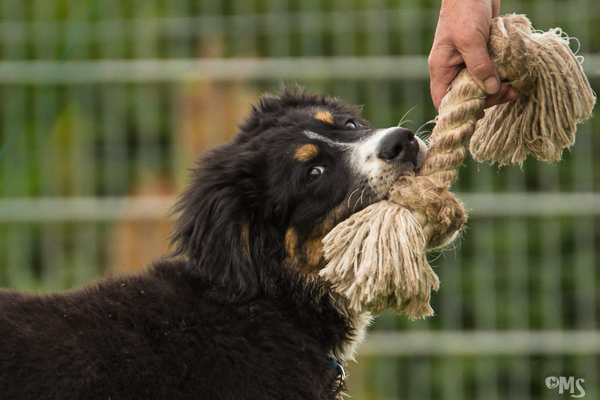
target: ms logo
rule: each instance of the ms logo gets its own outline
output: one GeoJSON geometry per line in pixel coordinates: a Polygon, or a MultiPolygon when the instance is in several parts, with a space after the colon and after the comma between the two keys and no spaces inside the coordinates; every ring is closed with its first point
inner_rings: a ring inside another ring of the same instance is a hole
{"type": "Polygon", "coordinates": [[[566,391],[570,391],[571,397],[578,398],[584,397],[585,391],[581,385],[582,382],[584,382],[584,379],[579,379],[575,380],[574,376],[568,377],[562,377],[558,378],[552,376],[547,378],[545,382],[547,387],[551,389],[559,388],[559,393],[562,394],[566,391]],[[574,394],[575,390],[576,386],[580,394],[576,395],[574,394]]]}

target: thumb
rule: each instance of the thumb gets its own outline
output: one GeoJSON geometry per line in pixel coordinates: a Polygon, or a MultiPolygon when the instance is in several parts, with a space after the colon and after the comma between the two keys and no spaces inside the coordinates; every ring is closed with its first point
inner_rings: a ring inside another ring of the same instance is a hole
{"type": "Polygon", "coordinates": [[[468,70],[477,85],[488,94],[494,94],[498,92],[500,88],[500,81],[498,73],[487,52],[487,46],[471,47],[460,53],[461,54],[468,70]]]}

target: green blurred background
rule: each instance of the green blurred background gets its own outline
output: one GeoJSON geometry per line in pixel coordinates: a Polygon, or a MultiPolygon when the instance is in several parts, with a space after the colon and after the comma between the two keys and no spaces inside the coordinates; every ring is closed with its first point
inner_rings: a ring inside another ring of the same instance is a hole
{"type": "MultiPolygon", "coordinates": [[[[0,0],[0,286],[47,292],[69,288],[109,274],[133,272],[166,251],[170,219],[166,216],[196,156],[229,138],[262,92],[276,90],[280,82],[295,83],[364,106],[364,116],[380,128],[395,125],[410,109],[405,126],[416,130],[437,115],[430,101],[426,58],[431,46],[439,9],[439,1],[395,0],[197,0],[0,0]]],[[[600,255],[600,118],[594,117],[580,127],[575,145],[562,162],[549,165],[528,160],[522,168],[478,165],[468,160],[454,189],[472,209],[467,231],[456,247],[431,257],[442,287],[433,297],[434,317],[416,322],[387,312],[380,316],[358,355],[358,363],[349,365],[348,391],[356,399],[558,399],[572,396],[546,387],[547,376],[584,378],[585,398],[598,399],[600,336],[597,332],[600,306],[598,267],[600,255]]],[[[587,59],[583,66],[596,92],[600,91],[600,1],[514,1],[504,0],[500,13],[526,13],[539,30],[559,26],[579,40],[571,43],[587,59]]]]}

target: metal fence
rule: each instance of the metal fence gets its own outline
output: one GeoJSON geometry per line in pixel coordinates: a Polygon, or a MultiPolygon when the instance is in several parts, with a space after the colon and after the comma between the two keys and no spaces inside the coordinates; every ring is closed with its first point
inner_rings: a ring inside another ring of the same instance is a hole
{"type": "MultiPolygon", "coordinates": [[[[407,111],[415,129],[436,115],[428,95],[427,57],[437,20],[438,4],[432,1],[192,0],[0,0],[0,285],[29,290],[48,291],[71,287],[107,274],[134,271],[165,251],[169,229],[168,208],[185,182],[186,170],[198,154],[228,139],[261,92],[277,89],[280,81],[295,82],[364,106],[364,116],[380,127],[396,125],[407,111]]],[[[598,398],[600,337],[597,332],[599,315],[600,182],[600,118],[595,117],[580,128],[575,146],[559,164],[543,165],[528,160],[522,169],[511,167],[499,168],[467,162],[455,189],[472,209],[467,231],[458,247],[432,257],[442,285],[432,302],[437,316],[417,322],[385,312],[377,321],[355,364],[349,367],[349,392],[356,399],[555,399],[572,396],[546,386],[548,376],[584,379],[585,398],[598,398]]],[[[505,2],[501,11],[527,13],[537,28],[545,30],[558,25],[577,38],[585,69],[596,92],[600,91],[600,2],[582,0],[505,2]]]]}

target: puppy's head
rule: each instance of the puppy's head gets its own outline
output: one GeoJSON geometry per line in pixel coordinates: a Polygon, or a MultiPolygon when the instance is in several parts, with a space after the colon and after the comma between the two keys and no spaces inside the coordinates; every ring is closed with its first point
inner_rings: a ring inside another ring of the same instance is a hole
{"type": "Polygon", "coordinates": [[[190,268],[205,278],[239,296],[253,296],[277,269],[286,268],[301,274],[317,273],[324,266],[321,239],[336,225],[354,213],[385,197],[389,189],[399,176],[412,173],[424,163],[427,147],[409,130],[399,127],[375,130],[361,117],[359,108],[345,105],[334,99],[284,89],[278,96],[265,96],[240,128],[238,135],[229,143],[215,149],[200,160],[199,167],[193,171],[193,180],[181,197],[176,209],[179,213],[173,240],[176,254],[187,256],[190,268]]]}

